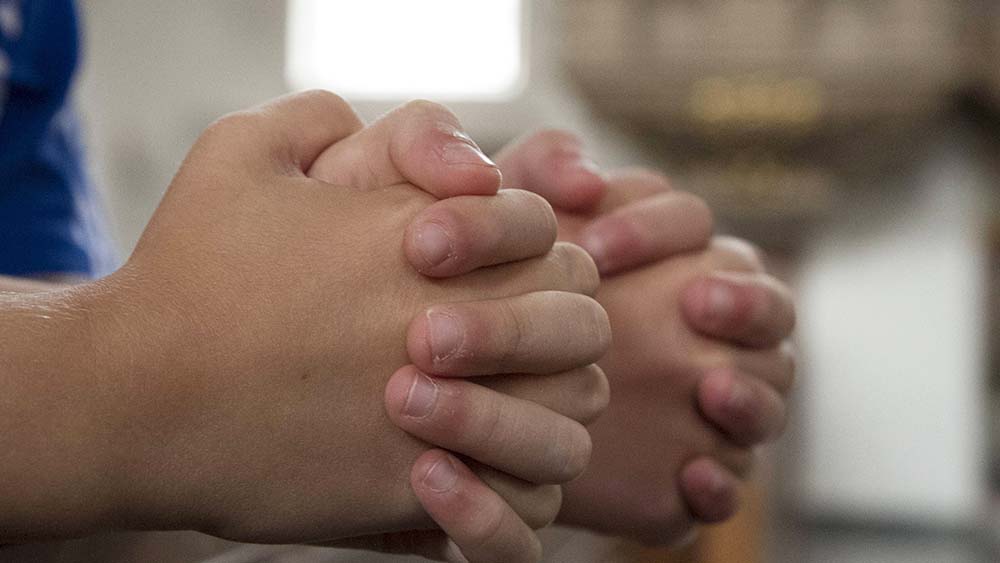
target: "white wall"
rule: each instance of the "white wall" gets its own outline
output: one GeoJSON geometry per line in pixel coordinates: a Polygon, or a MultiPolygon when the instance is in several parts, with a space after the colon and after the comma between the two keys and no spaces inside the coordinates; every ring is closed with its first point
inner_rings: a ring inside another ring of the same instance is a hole
{"type": "MultiPolygon", "coordinates": [[[[285,93],[285,2],[264,0],[162,1],[153,0],[82,0],[86,39],[85,63],[77,94],[89,132],[91,161],[96,175],[106,190],[123,256],[130,251],[184,155],[203,127],[224,113],[247,107],[285,93]]],[[[506,104],[450,104],[474,137],[487,149],[495,149],[512,137],[543,126],[562,126],[582,132],[592,143],[603,162],[628,163],[645,160],[616,128],[596,122],[568,87],[559,64],[558,20],[562,2],[527,2],[529,73],[527,91],[518,99],[506,104]]],[[[371,119],[391,107],[394,103],[354,101],[363,115],[371,119]]],[[[372,41],[391,41],[392,37],[373,37],[372,41]]],[[[361,45],[355,55],[364,54],[361,45]]]]}
{"type": "Polygon", "coordinates": [[[886,180],[900,186],[859,186],[849,212],[813,244],[804,266],[800,296],[803,385],[801,390],[802,462],[799,495],[802,508],[817,515],[964,528],[981,516],[989,500],[986,477],[984,326],[986,268],[982,194],[991,188],[963,143],[952,140],[910,177],[886,180]]]}
{"type": "Polygon", "coordinates": [[[84,23],[85,49],[84,69],[79,82],[78,98],[90,135],[89,150],[95,174],[107,193],[119,241],[124,252],[130,251],[181,160],[201,129],[214,118],[226,112],[248,106],[283,93],[283,3],[262,0],[197,2],[193,0],[158,2],[150,0],[91,0],[81,2],[84,23]]]}

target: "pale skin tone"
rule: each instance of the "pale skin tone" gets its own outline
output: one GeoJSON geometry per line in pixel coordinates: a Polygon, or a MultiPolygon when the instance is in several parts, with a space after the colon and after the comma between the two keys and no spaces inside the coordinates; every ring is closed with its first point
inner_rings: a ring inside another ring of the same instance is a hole
{"type": "MultiPolygon", "coordinates": [[[[737,487],[750,468],[753,447],[777,437],[785,423],[785,399],[791,387],[794,366],[789,337],[794,324],[794,309],[788,288],[764,271],[758,251],[742,240],[712,237],[712,217],[700,199],[672,190],[665,178],[648,170],[632,169],[603,173],[584,157],[580,140],[565,132],[544,131],[513,143],[497,157],[507,185],[526,187],[543,195],[556,208],[561,239],[579,242],[591,251],[605,277],[596,297],[608,309],[616,335],[612,351],[599,362],[609,375],[614,393],[607,414],[590,426],[595,442],[594,460],[583,476],[564,487],[564,506],[558,521],[653,543],[669,543],[685,536],[698,522],[716,522],[730,517],[737,507],[737,487]]],[[[475,217],[454,213],[435,221],[452,234],[447,261],[431,266],[412,257],[413,264],[425,274],[438,277],[464,272],[464,264],[478,262],[475,217]]],[[[450,500],[447,494],[421,497],[431,514],[447,514],[450,500]]],[[[421,429],[402,421],[400,426],[420,436],[421,429]]],[[[507,382],[496,387],[517,394],[507,382]]]]}
{"type": "MultiPolygon", "coordinates": [[[[408,183],[370,172],[390,170],[373,159],[354,164],[374,165],[333,186],[305,175],[318,153],[359,131],[361,124],[343,101],[328,93],[310,93],[286,98],[218,121],[197,141],[125,267],[101,281],[61,289],[13,281],[0,299],[0,338],[6,343],[0,377],[3,416],[0,525],[6,542],[65,537],[106,529],[194,529],[241,541],[320,542],[390,530],[420,530],[434,527],[420,503],[426,491],[449,490],[454,498],[497,499],[495,513],[465,512],[488,517],[472,529],[493,532],[485,545],[465,521],[452,537],[472,560],[533,560],[539,551],[530,530],[551,521],[559,507],[559,485],[579,475],[590,456],[590,439],[581,423],[595,419],[608,400],[604,375],[591,364],[605,352],[610,339],[607,316],[591,297],[599,279],[592,260],[575,245],[551,245],[556,235],[551,209],[541,198],[524,192],[450,199],[501,225],[510,215],[540,218],[512,246],[501,236],[468,273],[438,282],[417,274],[406,261],[410,224],[442,203],[408,183]],[[421,373],[429,364],[438,375],[481,374],[497,379],[587,382],[514,397],[457,377],[431,380],[421,373]],[[470,431],[459,438],[441,435],[436,443],[475,462],[487,488],[458,459],[395,428],[400,412],[421,423],[428,432],[458,424],[470,431]],[[459,324],[457,347],[435,326],[442,318],[459,324]],[[455,472],[434,472],[444,462],[455,472]]],[[[483,165],[454,160],[455,175],[483,165]]],[[[449,516],[429,511],[449,531],[449,516]]]]}
{"type": "Polygon", "coordinates": [[[585,474],[565,487],[560,521],[654,543],[670,542],[684,536],[698,522],[717,522],[736,511],[738,482],[750,469],[753,446],[775,439],[785,426],[785,401],[793,383],[794,359],[790,338],[795,316],[790,290],[764,270],[760,252],[742,240],[711,236],[711,216],[699,211],[688,195],[673,190],[663,176],[647,170],[627,169],[602,173],[586,160],[580,141],[566,132],[544,131],[513,144],[497,158],[510,186],[530,186],[553,204],[560,222],[560,239],[578,242],[591,252],[603,274],[597,298],[608,310],[616,339],[610,352],[599,363],[609,376],[614,397],[605,415],[590,427],[594,441],[594,457],[585,474]]]}
{"type": "MultiPolygon", "coordinates": [[[[744,470],[745,458],[734,445],[745,448],[772,436],[783,423],[783,402],[768,400],[769,392],[733,371],[717,370],[705,377],[703,368],[692,368],[686,385],[654,386],[659,398],[697,396],[702,412],[684,416],[686,403],[675,409],[654,408],[649,418],[660,423],[694,420],[678,432],[677,447],[662,443],[662,429],[653,424],[634,429],[607,424],[608,443],[626,450],[654,446],[646,457],[617,468],[632,477],[624,494],[631,504],[608,514],[609,502],[598,493],[616,482],[601,474],[600,458],[581,480],[566,489],[568,503],[559,520],[587,525],[601,531],[631,534],[650,541],[669,541],[697,520],[716,520],[730,513],[735,479],[720,459],[744,470]],[[752,389],[753,400],[737,412],[724,406],[734,381],[752,389]],[[658,471],[635,482],[635,469],[645,465],[658,471]],[[658,493],[666,500],[653,511],[642,510],[658,493]],[[677,476],[665,471],[683,459],[689,460],[677,476]],[[577,515],[589,513],[605,518],[582,522],[577,515]],[[693,454],[714,448],[718,459],[693,454]]],[[[689,218],[699,205],[689,197],[655,198],[668,189],[662,178],[646,172],[617,173],[604,178],[579,160],[579,143],[561,133],[543,133],[524,140],[498,159],[506,176],[538,191],[556,206],[563,238],[582,241],[598,257],[605,275],[626,271],[683,251],[706,247],[708,233],[695,223],[664,234],[655,229],[638,229],[639,238],[624,239],[613,229],[600,237],[610,241],[603,255],[580,232],[612,210],[634,201],[641,203],[618,213],[636,224],[664,225],[664,221],[689,218]]],[[[659,296],[676,304],[676,313],[632,324],[638,328],[664,325],[683,340],[699,332],[706,344],[700,358],[684,358],[687,347],[668,345],[653,368],[678,370],[678,364],[695,366],[706,357],[725,366],[724,359],[737,357],[735,344],[762,350],[775,347],[753,335],[763,333],[780,342],[790,329],[788,291],[761,272],[752,252],[742,245],[722,241],[696,255],[690,252],[651,277],[650,289],[632,302],[659,296]],[[705,316],[705,288],[722,269],[756,271],[741,278],[722,278],[734,293],[737,306],[729,315],[705,316]]],[[[508,505],[453,457],[434,449],[419,458],[412,471],[412,484],[420,502],[456,543],[435,532],[412,532],[353,541],[351,545],[417,552],[438,558],[482,560],[531,560],[537,557],[537,541],[508,505]],[[456,470],[447,487],[431,488],[423,481],[443,461],[456,470]]],[[[501,237],[462,236],[444,263],[432,266],[419,251],[421,221],[426,220],[474,235],[482,225],[483,209],[461,198],[442,201],[411,224],[403,246],[412,263],[427,275],[446,276],[491,263],[487,253],[513,260],[510,251],[526,241],[504,248],[501,237]],[[463,225],[462,217],[476,220],[463,225]]],[[[402,151],[409,157],[395,160],[421,187],[443,198],[467,190],[489,194],[489,166],[471,167],[471,177],[441,168],[413,156],[413,151],[402,151]]],[[[553,403],[549,405],[585,422],[597,411],[592,405],[602,401],[601,377],[581,376],[546,377],[541,392],[514,378],[487,377],[479,382],[543,404],[565,394],[544,392],[571,383],[590,389],[590,408],[553,403]]],[[[387,410],[394,422],[431,442],[455,449],[453,433],[430,434],[434,423],[422,428],[399,413],[408,385],[390,385],[386,389],[387,410]]],[[[538,222],[538,214],[527,213],[520,223],[516,220],[521,213],[492,204],[486,207],[498,213],[497,228],[484,231],[512,236],[538,222]]],[[[757,362],[760,379],[776,378],[775,387],[783,391],[780,362],[757,362]]],[[[640,330],[631,351],[638,359],[665,344],[654,340],[644,347],[640,330]]],[[[381,133],[350,149],[378,148],[372,138],[393,139],[381,133]]],[[[625,308],[638,283],[622,283],[625,308]]],[[[642,405],[634,400],[613,402],[620,412],[642,405]]],[[[411,346],[412,361],[420,363],[420,350],[411,346]]],[[[440,367],[428,362],[427,371],[440,373],[440,367]]],[[[422,136],[396,131],[395,138],[422,136]]],[[[422,113],[439,111],[422,105],[422,113]]]]}

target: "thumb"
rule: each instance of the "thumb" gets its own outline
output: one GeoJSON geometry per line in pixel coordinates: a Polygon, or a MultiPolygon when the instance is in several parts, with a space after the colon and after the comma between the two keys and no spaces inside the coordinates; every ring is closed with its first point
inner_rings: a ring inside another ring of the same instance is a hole
{"type": "Polygon", "coordinates": [[[456,116],[444,107],[430,102],[416,100],[395,109],[361,131],[324,151],[309,171],[309,176],[329,183],[361,187],[386,186],[405,182],[413,184],[439,198],[461,195],[494,195],[500,187],[500,172],[463,130],[456,116]]]}
{"type": "Polygon", "coordinates": [[[237,161],[252,169],[279,167],[284,174],[290,169],[304,174],[323,150],[361,129],[364,125],[351,106],[339,96],[328,91],[315,90],[283,96],[252,109],[226,115],[208,128],[199,141],[212,147],[211,154],[237,161]]]}

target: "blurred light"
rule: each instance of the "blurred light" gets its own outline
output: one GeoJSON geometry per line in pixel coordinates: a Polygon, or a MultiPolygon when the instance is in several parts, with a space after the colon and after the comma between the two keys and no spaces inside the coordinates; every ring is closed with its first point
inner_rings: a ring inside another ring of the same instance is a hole
{"type": "Polygon", "coordinates": [[[795,78],[784,80],[757,75],[727,78],[713,76],[696,80],[692,85],[688,101],[689,114],[698,122],[713,125],[753,124],[773,126],[812,125],[822,118],[826,109],[825,89],[820,82],[811,78],[795,78]]]}
{"type": "Polygon", "coordinates": [[[354,99],[403,99],[417,97],[432,97],[436,99],[496,99],[514,96],[523,82],[525,71],[522,56],[521,0],[288,0],[286,77],[294,89],[320,87],[354,99]]]}

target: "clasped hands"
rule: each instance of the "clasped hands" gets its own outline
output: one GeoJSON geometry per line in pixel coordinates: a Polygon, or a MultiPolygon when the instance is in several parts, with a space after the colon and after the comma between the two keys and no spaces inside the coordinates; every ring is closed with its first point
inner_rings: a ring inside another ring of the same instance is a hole
{"type": "MultiPolygon", "coordinates": [[[[471,561],[534,561],[542,550],[533,530],[558,521],[653,542],[675,541],[699,521],[723,520],[735,510],[737,484],[750,468],[751,448],[781,432],[793,368],[788,344],[795,316],[787,288],[765,273],[758,253],[745,242],[713,237],[712,214],[699,198],[674,190],[658,175],[638,169],[603,173],[587,161],[575,137],[551,130],[522,139],[489,161],[445,108],[424,102],[406,104],[366,127],[343,99],[310,91],[223,118],[200,136],[127,264],[104,282],[120,302],[156,320],[135,348],[171,361],[171,373],[128,382],[116,393],[142,407],[144,421],[130,421],[131,454],[118,461],[123,472],[158,476],[124,486],[120,510],[144,528],[184,527],[242,541],[344,545],[471,561]]],[[[138,358],[130,368],[164,364],[138,358]]]]}

